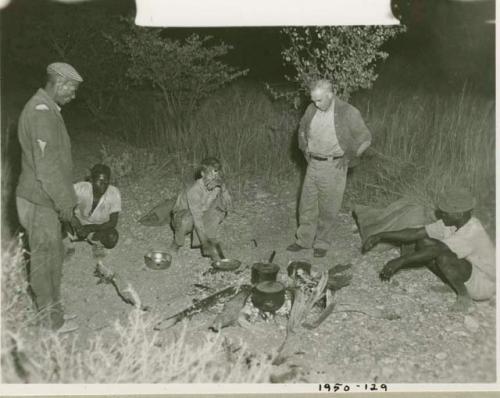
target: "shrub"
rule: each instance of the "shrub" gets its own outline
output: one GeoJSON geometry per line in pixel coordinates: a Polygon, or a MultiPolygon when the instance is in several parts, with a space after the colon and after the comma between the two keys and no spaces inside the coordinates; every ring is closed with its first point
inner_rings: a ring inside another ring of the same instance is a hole
{"type": "Polygon", "coordinates": [[[294,71],[294,75],[286,77],[303,89],[307,89],[310,82],[319,78],[326,78],[333,82],[337,95],[344,99],[348,99],[351,93],[361,88],[370,88],[377,77],[375,70],[378,61],[387,58],[388,54],[381,49],[383,44],[388,40],[405,29],[401,26],[331,26],[327,27],[289,27],[282,30],[287,42],[286,46],[282,51],[284,63],[292,67],[294,71]]]}
{"type": "Polygon", "coordinates": [[[122,34],[118,39],[108,35],[109,40],[114,46],[115,53],[123,54],[128,58],[127,75],[136,85],[149,85],[159,90],[166,107],[180,103],[190,112],[198,105],[201,100],[222,86],[245,74],[247,71],[241,71],[224,63],[220,59],[225,56],[232,47],[224,43],[210,44],[212,37],[208,36],[203,37],[193,34],[182,41],[163,36],[164,30],[134,26],[133,21],[129,21],[129,26],[126,33],[122,34]]]}

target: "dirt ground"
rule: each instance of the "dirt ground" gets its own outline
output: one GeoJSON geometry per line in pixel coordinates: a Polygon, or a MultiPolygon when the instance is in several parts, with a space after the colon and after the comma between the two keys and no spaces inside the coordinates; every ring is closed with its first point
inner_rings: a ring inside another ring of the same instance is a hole
{"type": "MultiPolygon", "coordinates": [[[[467,315],[449,312],[447,308],[454,300],[455,294],[424,268],[399,272],[390,283],[382,283],[377,275],[387,260],[397,255],[396,249],[383,252],[360,253],[360,240],[347,207],[340,213],[333,247],[324,259],[314,259],[312,250],[297,254],[286,252],[285,247],[292,242],[296,226],[295,216],[296,198],[300,175],[274,186],[272,191],[265,191],[258,179],[246,181],[232,211],[223,225],[222,240],[226,256],[240,259],[244,267],[267,259],[273,250],[277,251],[274,262],[282,267],[279,278],[285,278],[287,266],[290,260],[304,259],[312,263],[314,270],[321,270],[340,263],[352,263],[352,284],[335,295],[337,304],[365,309],[366,313],[334,311],[316,330],[298,330],[294,338],[296,348],[286,362],[297,371],[280,381],[293,382],[463,383],[494,382],[496,377],[495,338],[495,300],[476,304],[474,313],[467,315]],[[396,314],[393,320],[372,316],[382,312],[396,314]]],[[[237,283],[250,283],[250,269],[238,274],[230,273],[202,274],[211,268],[209,260],[201,257],[199,249],[189,249],[189,242],[174,256],[172,266],[166,270],[155,271],[145,267],[143,256],[149,249],[167,248],[173,236],[169,227],[144,227],[136,221],[162,199],[174,196],[180,184],[179,178],[167,167],[154,174],[139,176],[120,185],[123,209],[119,224],[120,240],[116,248],[108,252],[104,262],[136,290],[144,305],[150,306],[151,312],[166,317],[183,309],[208,294],[192,285],[198,283],[218,289],[237,283]]],[[[92,333],[103,333],[118,318],[124,319],[131,307],[120,300],[111,285],[99,284],[93,273],[95,265],[90,246],[80,243],[74,256],[65,264],[63,282],[63,298],[67,312],[78,314],[82,339],[92,333]]],[[[272,353],[284,340],[286,319],[277,318],[269,322],[261,321],[247,327],[233,326],[225,328],[221,332],[237,344],[244,344],[254,352],[272,353]]],[[[76,137],[72,140],[77,177],[84,177],[86,168],[98,159],[91,137],[76,137]]],[[[207,328],[221,309],[220,305],[209,312],[195,315],[190,323],[190,331],[194,334],[210,333],[207,328]]]]}

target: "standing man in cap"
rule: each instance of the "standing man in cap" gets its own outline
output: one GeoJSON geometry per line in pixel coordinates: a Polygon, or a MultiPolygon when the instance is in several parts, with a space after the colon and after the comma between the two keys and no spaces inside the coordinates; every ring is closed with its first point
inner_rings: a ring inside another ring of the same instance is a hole
{"type": "Polygon", "coordinates": [[[324,257],[332,242],[335,225],[335,219],[342,203],[346,183],[347,169],[354,166],[363,152],[371,145],[371,135],[364,122],[358,110],[349,104],[337,98],[334,93],[332,84],[326,80],[322,79],[312,83],[310,93],[312,102],[306,110],[299,124],[299,147],[303,152],[308,164],[301,195],[299,207],[299,224],[296,235],[296,242],[287,247],[287,250],[295,252],[314,247],[314,257],[324,257]]]}
{"type": "Polygon", "coordinates": [[[362,248],[363,252],[368,251],[380,242],[388,242],[397,244],[408,243],[416,243],[416,251],[389,261],[380,272],[380,278],[387,281],[401,268],[421,266],[426,266],[444,282],[452,287],[457,295],[456,303],[452,306],[451,310],[468,312],[472,305],[472,300],[485,300],[491,298],[495,292],[495,250],[493,244],[479,220],[471,215],[475,203],[474,199],[468,190],[463,188],[453,188],[446,191],[439,200],[436,213],[438,221],[420,228],[412,228],[391,232],[383,232],[370,236],[365,242],[362,248]]]}
{"type": "Polygon", "coordinates": [[[45,88],[40,88],[26,104],[20,116],[18,127],[18,136],[22,150],[21,163],[22,167],[16,192],[16,203],[20,222],[26,231],[30,248],[30,284],[36,308],[40,313],[42,325],[55,331],[64,332],[75,330],[78,326],[70,321],[66,323],[60,297],[63,257],[63,246],[61,232],[61,222],[72,222],[77,201],[73,186],[72,163],[70,140],[60,111],[62,106],[74,99],[79,84],[84,80],[71,65],[64,63],[52,63],[47,68],[47,82],[45,88]]]}

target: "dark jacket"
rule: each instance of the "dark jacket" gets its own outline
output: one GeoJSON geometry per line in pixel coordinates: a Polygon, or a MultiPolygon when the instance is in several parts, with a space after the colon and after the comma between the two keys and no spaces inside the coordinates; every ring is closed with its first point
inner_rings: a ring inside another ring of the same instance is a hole
{"type": "Polygon", "coordinates": [[[35,95],[27,102],[20,116],[18,127],[18,136],[22,151],[22,156],[21,160],[22,168],[17,188],[16,195],[36,204],[53,208],[58,211],[75,206],[77,202],[73,184],[71,148],[70,141],[64,122],[57,105],[43,89],[39,89],[35,95]]]}
{"type": "MultiPolygon", "coordinates": [[[[348,167],[353,167],[360,162],[358,158],[371,143],[371,134],[364,122],[358,109],[347,103],[335,97],[334,114],[334,118],[336,134],[340,146],[344,152],[351,160],[348,167]]],[[[299,132],[298,136],[299,148],[305,153],[307,150],[311,122],[317,110],[312,102],[307,108],[299,124],[299,132]]]]}

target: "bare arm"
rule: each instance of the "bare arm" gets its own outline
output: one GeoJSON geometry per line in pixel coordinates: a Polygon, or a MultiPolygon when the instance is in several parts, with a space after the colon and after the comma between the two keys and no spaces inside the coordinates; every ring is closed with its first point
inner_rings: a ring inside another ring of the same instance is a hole
{"type": "Polygon", "coordinates": [[[371,236],[367,238],[363,245],[362,250],[363,254],[368,251],[381,242],[398,243],[411,243],[428,237],[426,231],[424,227],[420,227],[418,228],[409,228],[397,231],[390,231],[378,233],[371,236]]]}

